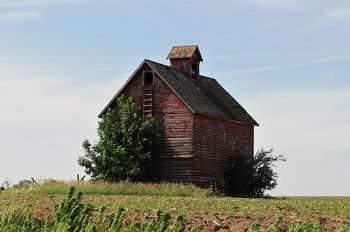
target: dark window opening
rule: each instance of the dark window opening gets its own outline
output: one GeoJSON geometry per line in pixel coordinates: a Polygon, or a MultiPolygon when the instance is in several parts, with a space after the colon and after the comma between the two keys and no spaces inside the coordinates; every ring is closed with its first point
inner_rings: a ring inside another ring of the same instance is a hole
{"type": "Polygon", "coordinates": [[[192,70],[191,71],[192,79],[197,79],[197,73],[198,75],[197,68],[197,64],[196,63],[192,63],[192,70]]]}
{"type": "Polygon", "coordinates": [[[144,85],[153,85],[154,81],[153,74],[153,72],[145,72],[144,74],[144,78],[143,82],[144,80],[144,85]]]}

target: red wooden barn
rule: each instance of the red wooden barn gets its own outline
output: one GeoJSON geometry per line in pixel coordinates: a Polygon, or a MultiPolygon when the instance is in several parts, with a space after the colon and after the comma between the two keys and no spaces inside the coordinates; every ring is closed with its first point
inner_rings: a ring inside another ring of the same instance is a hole
{"type": "Polygon", "coordinates": [[[144,114],[152,114],[157,120],[160,136],[152,160],[157,181],[193,183],[199,186],[216,186],[218,190],[223,190],[223,184],[228,156],[237,152],[253,156],[254,142],[254,127],[259,125],[247,112],[215,79],[199,75],[199,65],[203,60],[197,45],[192,46],[174,46],[167,57],[170,61],[170,66],[161,64],[145,59],[99,115],[100,118],[109,108],[116,108],[116,99],[121,93],[128,97],[132,95],[144,114]]]}

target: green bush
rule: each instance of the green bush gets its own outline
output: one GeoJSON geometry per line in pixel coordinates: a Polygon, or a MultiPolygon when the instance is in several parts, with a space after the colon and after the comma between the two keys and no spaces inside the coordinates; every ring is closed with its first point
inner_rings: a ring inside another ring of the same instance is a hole
{"type": "Polygon", "coordinates": [[[230,156],[228,162],[229,166],[227,170],[227,179],[226,183],[228,195],[244,197],[262,197],[265,191],[274,189],[277,185],[277,178],[278,176],[276,172],[274,172],[273,167],[275,167],[274,163],[280,161],[287,161],[282,155],[275,156],[271,153],[273,152],[273,148],[267,151],[262,148],[256,152],[254,156],[250,156],[246,154],[237,154],[230,156]]]}
{"type": "Polygon", "coordinates": [[[93,145],[86,139],[83,143],[83,147],[85,155],[78,158],[78,164],[85,168],[85,172],[90,175],[96,180],[101,180],[114,182],[121,181],[147,181],[151,180],[151,167],[152,145],[152,140],[157,134],[157,125],[155,119],[150,114],[143,118],[139,116],[140,109],[133,100],[132,96],[127,99],[122,94],[117,100],[118,110],[109,110],[102,116],[102,120],[99,122],[97,131],[99,137],[99,141],[93,145]]]}

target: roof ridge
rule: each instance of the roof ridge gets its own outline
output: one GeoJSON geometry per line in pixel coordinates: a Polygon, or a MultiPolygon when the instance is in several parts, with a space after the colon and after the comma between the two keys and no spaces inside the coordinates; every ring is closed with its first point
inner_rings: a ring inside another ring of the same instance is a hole
{"type": "Polygon", "coordinates": [[[221,86],[215,78],[199,75],[200,81],[196,82],[190,81],[186,75],[179,69],[163,64],[151,60],[145,59],[132,74],[127,81],[103,110],[99,116],[100,118],[124,88],[136,74],[145,64],[149,66],[182,101],[188,108],[193,113],[205,116],[223,119],[257,126],[259,125],[236,100],[221,86]]]}

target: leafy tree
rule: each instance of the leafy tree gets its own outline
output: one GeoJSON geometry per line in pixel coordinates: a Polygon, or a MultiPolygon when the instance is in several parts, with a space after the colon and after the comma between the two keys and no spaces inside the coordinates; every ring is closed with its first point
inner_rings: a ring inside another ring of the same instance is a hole
{"type": "Polygon", "coordinates": [[[253,177],[252,186],[251,190],[252,190],[251,194],[254,196],[262,196],[266,190],[272,190],[276,188],[278,175],[277,173],[273,171],[273,167],[277,167],[273,163],[280,161],[286,162],[286,158],[282,155],[275,156],[272,154],[273,148],[267,151],[262,148],[260,148],[256,153],[253,158],[253,177]]]}
{"type": "Polygon", "coordinates": [[[238,154],[234,155],[229,158],[229,166],[227,170],[227,190],[229,195],[238,196],[259,197],[263,196],[264,192],[276,188],[277,184],[277,180],[278,174],[274,172],[273,167],[277,167],[273,164],[278,161],[286,161],[286,158],[282,155],[275,156],[272,154],[273,148],[266,151],[262,148],[260,148],[253,157],[248,156],[245,154],[238,154]]]}
{"type": "Polygon", "coordinates": [[[99,137],[99,141],[93,145],[87,139],[83,143],[83,147],[85,155],[78,158],[78,164],[85,168],[85,172],[90,175],[96,180],[115,181],[120,181],[124,180],[131,181],[146,181],[150,179],[151,171],[152,139],[156,136],[157,130],[157,125],[155,119],[150,114],[143,118],[139,116],[140,109],[133,100],[132,96],[127,99],[122,94],[117,100],[118,110],[109,110],[102,116],[102,120],[98,124],[97,132],[99,137]]]}

